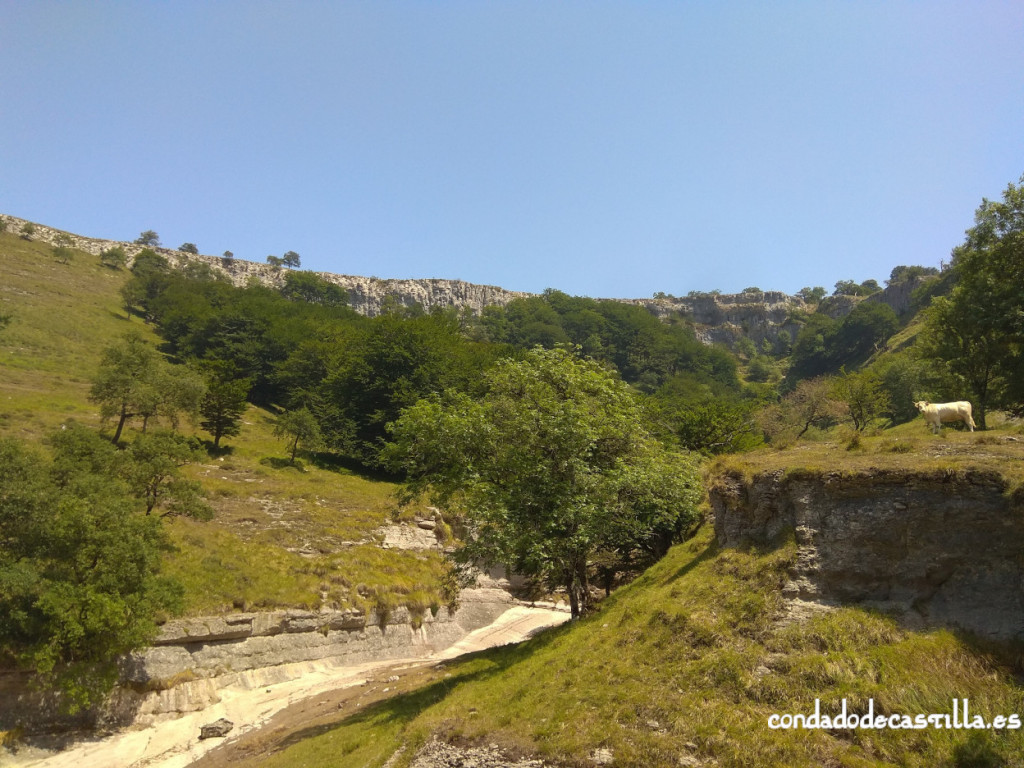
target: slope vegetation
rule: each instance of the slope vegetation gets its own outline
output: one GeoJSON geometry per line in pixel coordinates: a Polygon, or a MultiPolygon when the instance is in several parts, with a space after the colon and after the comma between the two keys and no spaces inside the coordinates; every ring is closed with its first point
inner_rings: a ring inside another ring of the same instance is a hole
{"type": "MultiPolygon", "coordinates": [[[[444,601],[439,590],[446,570],[439,553],[380,549],[379,527],[398,516],[394,484],[325,462],[298,467],[287,464],[287,445],[273,435],[274,414],[250,405],[238,437],[227,440],[231,450],[184,470],[202,483],[216,514],[210,523],[169,517],[164,521],[178,550],[167,557],[165,569],[184,583],[186,614],[279,607],[317,607],[323,604],[364,608],[403,605],[421,609],[444,601]]],[[[127,271],[101,265],[99,255],[70,247],[58,259],[51,244],[9,231],[0,232],[0,314],[10,315],[11,321],[0,333],[0,437],[13,437],[37,443],[70,419],[100,429],[99,407],[87,397],[104,350],[131,328],[155,345],[160,341],[145,323],[126,314],[118,289],[130,278],[127,271]]],[[[208,436],[186,422],[180,430],[204,438],[208,436]]]]}
{"type": "Polygon", "coordinates": [[[953,714],[953,699],[969,699],[970,712],[986,718],[1023,712],[1024,696],[1008,666],[949,631],[910,632],[885,616],[850,607],[801,614],[788,610],[782,591],[797,552],[792,537],[767,550],[718,549],[707,528],[690,542],[677,546],[644,576],[606,600],[596,614],[515,647],[484,653],[450,665],[439,680],[418,690],[289,735],[258,763],[273,766],[408,766],[421,748],[435,738],[460,746],[497,745],[509,759],[525,755],[540,757],[549,765],[682,766],[715,765],[773,766],[1018,765],[1024,752],[1024,734],[1019,730],[933,728],[785,730],[768,727],[772,714],[813,713],[818,699],[822,714],[838,715],[844,699],[849,712],[885,715],[953,714]]]}

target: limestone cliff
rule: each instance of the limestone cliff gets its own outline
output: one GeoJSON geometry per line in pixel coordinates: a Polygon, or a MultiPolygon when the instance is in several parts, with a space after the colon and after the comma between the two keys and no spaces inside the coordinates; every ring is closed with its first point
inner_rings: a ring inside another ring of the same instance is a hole
{"type": "Polygon", "coordinates": [[[789,596],[806,600],[857,604],[894,613],[912,626],[954,626],[993,640],[1023,640],[1024,632],[1024,504],[1020,498],[1006,493],[1006,483],[999,474],[980,470],[914,472],[877,469],[850,474],[836,473],[767,471],[750,479],[733,472],[718,478],[709,491],[720,546],[770,545],[792,530],[798,545],[798,561],[786,590],[789,596]]]}
{"type": "MultiPolygon", "coordinates": [[[[663,296],[647,299],[612,299],[644,307],[662,320],[681,316],[693,323],[698,338],[705,343],[731,345],[744,336],[759,345],[765,339],[774,344],[783,330],[794,340],[801,326],[801,315],[814,309],[801,298],[776,291],[751,291],[738,294],[695,293],[684,297],[663,296]]],[[[386,302],[408,307],[418,304],[427,309],[453,307],[479,313],[488,305],[505,305],[514,299],[534,295],[490,286],[445,279],[385,279],[318,272],[318,276],[345,289],[351,306],[359,313],[369,316],[379,315],[386,302]]],[[[277,287],[284,283],[286,269],[243,260],[192,254],[164,248],[155,248],[175,266],[198,261],[225,275],[237,286],[253,281],[277,287]]],[[[142,247],[133,243],[89,238],[36,224],[32,239],[53,244],[60,234],[69,237],[73,247],[94,254],[115,246],[121,246],[132,260],[142,247]]],[[[837,318],[849,313],[860,299],[852,297],[832,297],[822,307],[837,318]]],[[[901,313],[909,304],[909,293],[886,290],[870,298],[888,304],[901,313]]],[[[8,231],[19,231],[25,220],[6,215],[8,231]]]]}
{"type": "Polygon", "coordinates": [[[780,332],[786,331],[793,340],[800,328],[799,313],[812,309],[801,298],[776,291],[735,293],[733,294],[697,293],[684,297],[672,297],[645,299],[617,299],[627,303],[642,306],[663,321],[675,315],[681,315],[693,323],[698,338],[706,344],[724,344],[730,346],[743,336],[759,344],[765,339],[773,343],[777,340],[780,332]]]}
{"type": "Polygon", "coordinates": [[[425,656],[453,645],[472,631],[489,624],[514,604],[508,592],[494,588],[463,590],[459,609],[453,613],[444,607],[414,615],[401,606],[384,615],[354,611],[322,611],[290,610],[171,620],[164,626],[154,645],[122,659],[120,684],[101,710],[91,710],[70,718],[60,713],[51,698],[33,691],[29,674],[10,670],[0,673],[0,701],[12,706],[0,706],[0,731],[21,728],[28,732],[62,731],[78,727],[140,725],[202,709],[217,701],[220,690],[243,682],[250,687],[281,682],[301,676],[315,664],[343,666],[387,659],[425,656]]]}

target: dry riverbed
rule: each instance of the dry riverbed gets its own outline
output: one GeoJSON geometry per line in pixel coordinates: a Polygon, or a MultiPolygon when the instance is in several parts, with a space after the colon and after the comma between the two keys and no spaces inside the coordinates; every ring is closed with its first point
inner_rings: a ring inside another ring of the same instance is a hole
{"type": "Polygon", "coordinates": [[[473,632],[454,645],[431,656],[389,660],[352,666],[335,666],[328,660],[304,663],[301,677],[286,682],[264,684],[259,669],[243,675],[240,683],[220,690],[220,701],[199,712],[164,721],[142,729],[122,731],[106,737],[77,743],[57,753],[25,749],[13,754],[0,752],[0,764],[20,768],[181,768],[195,764],[207,768],[258,763],[261,757],[304,735],[313,735],[318,727],[336,721],[369,704],[423,685],[444,674],[442,662],[460,655],[523,640],[541,630],[567,621],[568,611],[516,605],[488,625],[473,632]],[[227,738],[198,739],[201,727],[224,717],[235,725],[227,738]]]}

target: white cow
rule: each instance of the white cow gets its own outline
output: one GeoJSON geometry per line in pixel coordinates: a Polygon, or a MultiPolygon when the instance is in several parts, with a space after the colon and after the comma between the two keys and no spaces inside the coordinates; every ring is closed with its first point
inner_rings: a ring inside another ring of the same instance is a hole
{"type": "Polygon", "coordinates": [[[937,434],[940,430],[943,423],[962,421],[972,433],[976,427],[972,417],[972,405],[966,401],[961,401],[946,403],[930,403],[926,401],[914,402],[915,407],[922,413],[927,424],[931,427],[933,434],[937,434]]]}

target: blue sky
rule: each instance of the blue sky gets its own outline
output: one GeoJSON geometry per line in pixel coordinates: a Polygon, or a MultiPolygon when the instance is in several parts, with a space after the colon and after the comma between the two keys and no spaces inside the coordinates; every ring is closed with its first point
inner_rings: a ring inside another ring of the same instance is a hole
{"type": "Polygon", "coordinates": [[[129,240],[153,228],[167,247],[193,241],[202,252],[257,260],[295,250],[307,269],[383,277],[443,277],[537,292],[549,287],[593,297],[645,297],[657,291],[830,288],[839,279],[885,279],[897,264],[939,265],[962,238],[982,197],[995,198],[1024,172],[1024,2],[338,2],[0,2],[0,211],[85,235],[129,240]]]}

